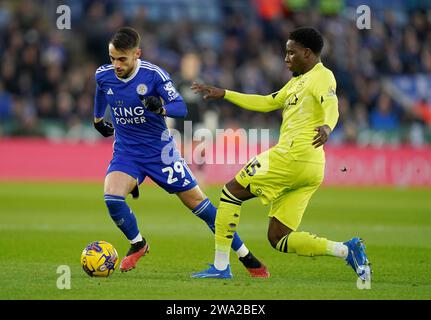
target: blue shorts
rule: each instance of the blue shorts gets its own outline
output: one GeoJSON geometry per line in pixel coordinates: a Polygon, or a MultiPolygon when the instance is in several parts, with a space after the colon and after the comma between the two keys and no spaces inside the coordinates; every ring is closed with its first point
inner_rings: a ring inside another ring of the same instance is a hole
{"type": "Polygon", "coordinates": [[[190,170],[183,158],[179,158],[175,161],[168,165],[162,162],[158,163],[148,163],[139,161],[139,159],[114,154],[113,158],[110,163],[107,170],[107,174],[114,171],[118,171],[123,172],[138,180],[138,185],[142,183],[148,175],[154,182],[166,191],[170,193],[174,193],[186,191],[191,189],[197,185],[197,181],[190,170]]]}

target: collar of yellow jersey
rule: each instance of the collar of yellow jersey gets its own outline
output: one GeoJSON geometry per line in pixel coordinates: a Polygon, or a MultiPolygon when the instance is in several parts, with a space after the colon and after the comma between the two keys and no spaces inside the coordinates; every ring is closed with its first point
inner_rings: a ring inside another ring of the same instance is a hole
{"type": "Polygon", "coordinates": [[[292,73],[292,77],[304,76],[305,75],[315,70],[317,70],[323,67],[323,63],[321,62],[319,62],[315,64],[312,69],[311,69],[305,73],[302,74],[292,73]]]}

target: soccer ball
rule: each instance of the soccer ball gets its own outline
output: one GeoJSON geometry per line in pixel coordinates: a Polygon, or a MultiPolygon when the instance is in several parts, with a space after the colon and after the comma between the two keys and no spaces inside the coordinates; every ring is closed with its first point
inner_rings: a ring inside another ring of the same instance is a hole
{"type": "Polygon", "coordinates": [[[119,261],[118,254],[115,248],[109,243],[105,241],[96,241],[89,244],[83,251],[81,255],[81,265],[83,269],[89,276],[102,277],[108,277],[114,272],[118,265],[119,261]]]}

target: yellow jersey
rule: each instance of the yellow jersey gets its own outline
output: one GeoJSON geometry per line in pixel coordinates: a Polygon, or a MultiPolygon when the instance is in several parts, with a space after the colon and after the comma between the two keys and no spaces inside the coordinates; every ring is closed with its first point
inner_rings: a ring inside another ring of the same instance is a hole
{"type": "Polygon", "coordinates": [[[244,94],[228,90],[225,91],[225,99],[245,109],[263,112],[267,112],[279,109],[283,109],[282,115],[283,119],[281,124],[279,141],[274,148],[280,155],[288,155],[293,160],[320,163],[325,163],[325,157],[322,145],[316,149],[312,144],[313,138],[317,133],[314,128],[327,124],[333,131],[338,119],[338,100],[336,94],[336,81],[333,73],[319,61],[312,69],[305,73],[292,78],[286,85],[277,92],[265,96],[249,94],[244,94]]]}

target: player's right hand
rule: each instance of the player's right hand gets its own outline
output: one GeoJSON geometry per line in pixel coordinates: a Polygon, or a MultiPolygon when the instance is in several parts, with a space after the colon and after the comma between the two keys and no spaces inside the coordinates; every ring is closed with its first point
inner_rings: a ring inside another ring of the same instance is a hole
{"type": "Polygon", "coordinates": [[[109,122],[102,120],[98,122],[94,122],[94,126],[95,128],[102,136],[107,137],[112,136],[114,133],[114,129],[113,125],[109,122]]]}
{"type": "Polygon", "coordinates": [[[315,128],[315,132],[319,132],[314,136],[312,144],[315,148],[317,148],[325,144],[327,141],[331,132],[332,132],[331,128],[327,125],[326,124],[315,128]]]}
{"type": "Polygon", "coordinates": [[[162,114],[163,112],[163,107],[162,103],[159,98],[158,98],[154,96],[145,97],[141,95],[140,94],[140,99],[144,106],[150,111],[156,114],[162,114]]]}
{"type": "Polygon", "coordinates": [[[194,92],[195,94],[199,93],[203,93],[203,99],[218,99],[223,98],[225,94],[225,90],[220,88],[215,87],[203,84],[200,84],[196,82],[193,82],[191,88],[194,92]]]}

